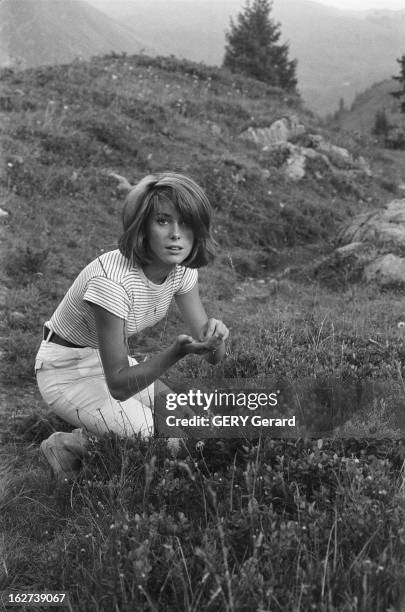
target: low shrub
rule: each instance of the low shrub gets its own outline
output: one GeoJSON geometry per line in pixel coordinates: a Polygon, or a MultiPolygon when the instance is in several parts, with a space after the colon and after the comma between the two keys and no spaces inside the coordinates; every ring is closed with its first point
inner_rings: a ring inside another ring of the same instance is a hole
{"type": "Polygon", "coordinates": [[[35,381],[34,364],[35,354],[37,353],[41,340],[40,333],[40,329],[30,330],[15,329],[10,331],[9,335],[4,347],[3,368],[2,366],[1,380],[4,385],[9,386],[33,384],[35,381]]]}
{"type": "Polygon", "coordinates": [[[6,274],[16,282],[27,283],[32,281],[35,274],[42,273],[45,267],[49,252],[49,248],[43,247],[33,247],[25,245],[21,243],[13,248],[9,253],[5,265],[6,274]]]}

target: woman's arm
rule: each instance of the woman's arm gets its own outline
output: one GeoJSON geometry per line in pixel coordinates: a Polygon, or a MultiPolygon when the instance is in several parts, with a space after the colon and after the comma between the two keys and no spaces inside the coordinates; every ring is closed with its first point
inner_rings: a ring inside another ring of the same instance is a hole
{"type": "Polygon", "coordinates": [[[155,381],[169,368],[187,354],[203,354],[211,350],[213,341],[208,339],[198,343],[191,337],[183,334],[178,336],[175,341],[168,348],[146,361],[133,366],[129,365],[125,333],[125,324],[124,320],[114,315],[102,307],[95,304],[91,304],[94,313],[99,343],[101,359],[109,390],[114,399],[124,401],[148,386],[155,381]]]}
{"type": "Polygon", "coordinates": [[[214,364],[218,363],[223,357],[225,353],[225,341],[229,335],[229,330],[220,320],[212,318],[208,318],[200,298],[198,284],[197,282],[189,292],[183,294],[179,294],[175,296],[176,301],[185,322],[188,326],[193,337],[202,342],[209,341],[212,343],[213,349],[203,357],[210,363],[214,364]]]}

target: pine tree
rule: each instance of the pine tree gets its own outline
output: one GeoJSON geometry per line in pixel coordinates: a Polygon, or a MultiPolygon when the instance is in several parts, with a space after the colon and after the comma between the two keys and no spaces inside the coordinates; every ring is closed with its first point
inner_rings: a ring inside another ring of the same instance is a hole
{"type": "Polygon", "coordinates": [[[274,23],[270,17],[272,5],[270,0],[248,0],[242,12],[238,14],[236,25],[231,17],[230,31],[226,33],[226,43],[223,65],[234,72],[238,72],[284,89],[288,91],[295,91],[297,86],[296,71],[297,61],[288,59],[288,43],[278,44],[281,35],[280,24],[274,23]]]}
{"type": "MultiPolygon", "coordinates": [[[[401,90],[397,91],[391,92],[391,95],[398,99],[405,98],[405,54],[399,59],[396,60],[400,65],[400,76],[393,76],[393,79],[397,80],[401,85],[401,90]]],[[[405,114],[405,100],[402,100],[400,104],[401,112],[405,114]]]]}
{"type": "Polygon", "coordinates": [[[386,113],[385,108],[377,110],[375,117],[375,121],[373,129],[373,133],[378,136],[387,136],[390,129],[390,127],[386,113]]]}

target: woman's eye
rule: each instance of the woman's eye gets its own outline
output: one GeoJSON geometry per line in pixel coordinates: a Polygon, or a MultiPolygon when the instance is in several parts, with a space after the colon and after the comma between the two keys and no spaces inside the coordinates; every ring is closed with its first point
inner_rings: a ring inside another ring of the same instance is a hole
{"type": "Polygon", "coordinates": [[[156,219],[157,223],[162,224],[166,224],[168,222],[166,218],[162,217],[157,217],[156,219]]]}

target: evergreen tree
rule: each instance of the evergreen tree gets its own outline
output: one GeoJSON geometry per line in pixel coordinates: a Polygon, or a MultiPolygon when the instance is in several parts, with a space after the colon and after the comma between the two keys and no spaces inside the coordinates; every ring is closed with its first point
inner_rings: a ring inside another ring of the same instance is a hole
{"type": "MultiPolygon", "coordinates": [[[[405,98],[405,54],[399,59],[396,60],[400,65],[400,76],[393,76],[393,78],[399,82],[401,86],[401,90],[393,92],[391,92],[391,95],[398,99],[405,98]]],[[[400,104],[401,112],[405,114],[405,100],[402,100],[400,104]]]]}
{"type": "Polygon", "coordinates": [[[230,30],[226,34],[226,43],[223,65],[232,71],[239,72],[275,86],[279,86],[289,91],[294,91],[297,85],[296,72],[296,60],[288,60],[288,43],[278,44],[281,34],[280,25],[271,20],[270,15],[272,4],[270,0],[248,0],[242,12],[238,14],[236,24],[231,17],[230,30]]]}
{"type": "Polygon", "coordinates": [[[375,121],[373,131],[374,134],[378,136],[387,136],[390,129],[390,127],[386,113],[385,108],[377,110],[375,117],[375,121]]]}

